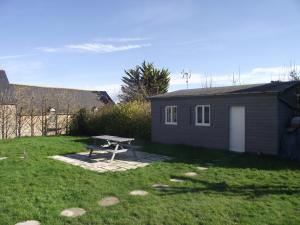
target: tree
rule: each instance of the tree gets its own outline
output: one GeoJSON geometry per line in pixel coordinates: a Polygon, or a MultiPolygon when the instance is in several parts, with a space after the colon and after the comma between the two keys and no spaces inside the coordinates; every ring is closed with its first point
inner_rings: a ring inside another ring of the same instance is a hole
{"type": "Polygon", "coordinates": [[[289,75],[290,79],[296,81],[300,81],[300,75],[299,71],[298,73],[296,69],[292,69],[289,73],[289,75]]]}
{"type": "Polygon", "coordinates": [[[148,63],[144,61],[142,64],[137,66],[133,69],[125,70],[125,76],[122,77],[122,82],[124,83],[121,87],[122,94],[119,95],[122,102],[126,102],[135,100],[142,101],[146,100],[147,97],[154,95],[166,93],[168,90],[170,79],[170,74],[169,70],[164,68],[160,69],[155,68],[153,63],[148,63]]]}

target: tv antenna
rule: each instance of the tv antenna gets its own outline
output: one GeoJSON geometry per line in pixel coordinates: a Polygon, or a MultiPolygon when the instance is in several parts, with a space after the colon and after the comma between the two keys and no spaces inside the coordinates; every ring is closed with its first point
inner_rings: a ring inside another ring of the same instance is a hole
{"type": "Polygon", "coordinates": [[[191,73],[190,69],[187,73],[184,69],[181,73],[182,77],[182,78],[186,80],[186,85],[188,90],[189,86],[188,87],[189,84],[189,80],[191,77],[191,73]]]}
{"type": "Polygon", "coordinates": [[[238,84],[241,84],[240,79],[240,68],[239,66],[238,73],[238,77],[236,77],[234,72],[233,71],[232,78],[232,83],[234,86],[238,84]]]}

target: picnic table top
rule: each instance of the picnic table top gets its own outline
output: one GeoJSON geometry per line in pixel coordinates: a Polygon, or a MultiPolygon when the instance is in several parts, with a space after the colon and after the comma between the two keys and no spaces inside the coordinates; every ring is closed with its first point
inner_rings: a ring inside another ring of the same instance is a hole
{"type": "Polygon", "coordinates": [[[118,142],[127,142],[134,141],[134,138],[127,138],[115,136],[105,135],[102,135],[98,136],[92,136],[93,139],[98,139],[111,141],[118,142]]]}

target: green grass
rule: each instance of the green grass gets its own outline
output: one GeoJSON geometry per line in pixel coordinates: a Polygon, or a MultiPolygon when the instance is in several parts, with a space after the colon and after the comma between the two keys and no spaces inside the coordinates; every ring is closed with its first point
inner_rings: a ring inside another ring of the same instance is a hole
{"type": "Polygon", "coordinates": [[[41,221],[42,225],[57,225],[70,224],[74,225],[119,224],[221,224],[245,224],[249,225],[272,224],[300,224],[300,168],[299,163],[270,157],[241,154],[235,154],[227,152],[182,146],[162,145],[147,145],[146,151],[160,153],[174,157],[173,161],[156,163],[146,167],[122,172],[101,174],[46,158],[52,155],[84,151],[87,138],[75,137],[37,137],[0,141],[0,156],[8,156],[6,160],[0,161],[0,225],[11,225],[24,220],[33,219],[41,221]],[[79,218],[65,218],[59,216],[60,211],[70,207],[81,207],[87,210],[86,214],[79,218]],[[105,208],[98,207],[97,201],[102,198],[111,195],[119,197],[121,201],[118,205],[105,208]],[[173,183],[169,181],[170,177],[184,178],[182,173],[193,171],[200,173],[195,177],[186,179],[186,183],[173,183]],[[143,197],[129,196],[129,192],[135,189],[142,189],[148,191],[150,195],[143,197]],[[172,185],[168,191],[158,191],[151,188],[153,183],[162,183],[172,185]],[[205,166],[208,163],[215,163],[205,171],[197,171],[196,166],[205,166]],[[19,159],[25,148],[28,155],[28,160],[19,159]]]}

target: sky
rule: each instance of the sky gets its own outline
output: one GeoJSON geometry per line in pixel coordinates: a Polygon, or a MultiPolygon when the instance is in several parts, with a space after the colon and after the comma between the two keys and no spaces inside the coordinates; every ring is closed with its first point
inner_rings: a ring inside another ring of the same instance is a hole
{"type": "Polygon", "coordinates": [[[188,87],[195,88],[211,85],[218,86],[233,84],[233,72],[237,84],[269,82],[271,80],[286,80],[288,71],[294,67],[300,70],[300,0],[196,0],[113,0],[109,1],[99,0],[53,0],[49,1],[33,0],[0,0],[0,68],[5,70],[11,83],[96,90],[105,90],[116,100],[118,95],[124,70],[132,68],[144,61],[152,62],[159,68],[168,68],[171,73],[170,91],[186,88],[185,81],[180,74],[183,69],[192,72],[188,87]]]}

